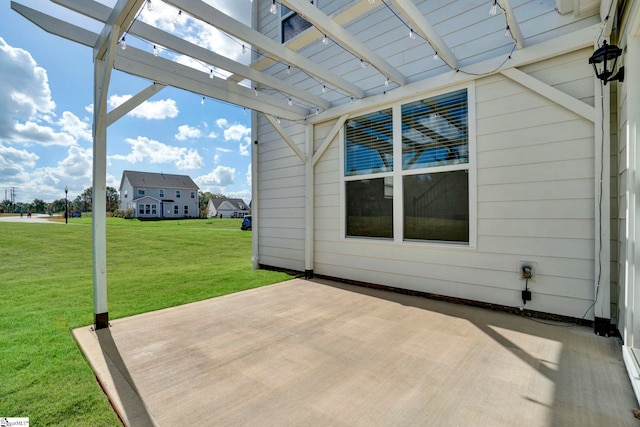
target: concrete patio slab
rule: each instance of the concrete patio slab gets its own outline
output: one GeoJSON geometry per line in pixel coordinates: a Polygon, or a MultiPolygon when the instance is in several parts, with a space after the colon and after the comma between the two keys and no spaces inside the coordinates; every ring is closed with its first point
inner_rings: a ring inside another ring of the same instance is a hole
{"type": "Polygon", "coordinates": [[[630,411],[637,406],[622,360],[619,339],[595,336],[591,328],[545,324],[510,314],[325,281],[296,279],[287,282],[150,313],[112,321],[111,328],[92,332],[88,326],[72,331],[107,395],[126,425],[305,426],[608,426],[640,426],[630,411]]]}

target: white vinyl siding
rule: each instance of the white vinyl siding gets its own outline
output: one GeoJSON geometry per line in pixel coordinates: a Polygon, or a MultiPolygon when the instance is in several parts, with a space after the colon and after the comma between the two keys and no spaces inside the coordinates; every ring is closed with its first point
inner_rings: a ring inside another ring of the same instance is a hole
{"type": "MultiPolygon", "coordinates": [[[[268,266],[276,266],[300,271],[304,270],[305,178],[305,167],[300,159],[266,120],[258,115],[260,137],[258,146],[259,172],[258,188],[259,206],[259,225],[253,232],[258,233],[259,251],[259,263],[268,266]]],[[[282,120],[281,124],[292,140],[297,143],[299,148],[304,152],[305,127],[282,120]]]]}
{"type": "MultiPolygon", "coordinates": [[[[475,107],[473,97],[469,97],[470,127],[476,126],[476,148],[470,148],[470,155],[477,154],[477,178],[470,177],[470,193],[476,193],[477,202],[471,203],[470,210],[477,206],[477,220],[470,225],[477,226],[477,242],[469,248],[446,245],[353,239],[344,239],[344,227],[341,223],[340,152],[339,136],[334,140],[315,167],[315,221],[314,273],[509,306],[518,306],[524,283],[519,279],[518,270],[522,261],[535,262],[536,273],[529,285],[535,298],[526,304],[529,309],[581,318],[592,302],[594,290],[594,179],[593,124],[499,74],[476,80],[475,107]]],[[[588,53],[584,51],[577,55],[583,59],[563,66],[560,60],[550,60],[535,66],[536,77],[543,81],[558,79],[558,75],[565,76],[566,81],[553,81],[554,85],[573,88],[583,100],[592,100],[593,90],[580,83],[588,53]]],[[[333,122],[315,126],[316,148],[332,126],[333,122]]]]}

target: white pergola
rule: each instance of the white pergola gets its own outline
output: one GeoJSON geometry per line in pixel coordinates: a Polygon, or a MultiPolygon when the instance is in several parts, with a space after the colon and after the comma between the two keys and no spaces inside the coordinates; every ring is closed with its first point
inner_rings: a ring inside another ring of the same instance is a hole
{"type": "MultiPolygon", "coordinates": [[[[162,0],[188,16],[212,26],[251,47],[255,60],[248,66],[136,19],[140,10],[149,0],[118,0],[112,8],[93,0],[51,0],[61,7],[102,23],[102,30],[99,34],[12,1],[11,8],[46,31],[93,49],[94,70],[93,167],[93,267],[95,328],[108,327],[106,260],[106,165],[107,127],[165,87],[170,86],[250,109],[264,116],[307,167],[307,234],[305,251],[306,269],[313,270],[313,185],[313,167],[350,114],[366,109],[382,100],[393,102],[425,88],[437,89],[475,79],[480,75],[499,73],[593,122],[597,130],[602,125],[596,117],[608,117],[609,101],[592,106],[522,72],[519,67],[595,45],[597,36],[610,36],[613,20],[605,18],[616,12],[608,9],[610,3],[597,0],[555,0],[556,16],[589,17],[598,16],[598,24],[560,33],[551,39],[540,41],[526,39],[511,0],[497,0],[498,15],[488,18],[492,2],[457,1],[448,14],[483,14],[455,34],[447,33],[418,9],[412,0],[351,1],[329,16],[306,0],[281,0],[277,1],[302,16],[312,25],[309,29],[283,44],[234,19],[202,0],[162,0]],[[396,31],[416,34],[415,57],[436,56],[440,61],[429,61],[420,74],[407,75],[407,67],[370,40],[362,41],[348,31],[348,24],[361,17],[380,12],[383,8],[394,10],[396,31]],[[132,46],[124,50],[116,47],[125,33],[232,74],[226,78],[221,78],[132,46]],[[305,153],[289,137],[279,118],[309,125],[338,118],[331,134],[316,151],[307,140],[305,153]],[[107,112],[107,95],[113,69],[149,80],[152,84],[117,108],[107,112]],[[338,71],[324,67],[316,48],[325,36],[330,38],[335,53],[346,58],[338,71]],[[490,46],[470,49],[475,33],[486,36],[490,46]],[[304,77],[294,84],[279,76],[292,68],[304,77]],[[505,27],[510,37],[504,37],[505,27]]],[[[596,249],[610,238],[608,206],[596,206],[596,249]]],[[[596,132],[596,156],[609,157],[608,125],[605,133],[596,132]]],[[[609,262],[596,265],[596,277],[609,284],[609,262]]],[[[605,202],[609,199],[609,187],[596,184],[596,201],[601,190],[605,202]]],[[[259,0],[246,1],[256,15],[260,9],[259,0]]],[[[609,291],[601,293],[605,308],[609,306],[609,291]]],[[[605,161],[605,176],[609,176],[609,163],[605,161]]],[[[260,0],[263,6],[271,1],[260,0]]]]}

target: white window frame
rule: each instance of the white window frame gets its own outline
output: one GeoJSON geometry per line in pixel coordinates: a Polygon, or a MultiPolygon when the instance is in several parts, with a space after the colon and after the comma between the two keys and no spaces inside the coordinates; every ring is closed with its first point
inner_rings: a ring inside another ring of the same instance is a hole
{"type": "Polygon", "coordinates": [[[144,188],[138,188],[137,191],[137,195],[140,196],[145,196],[146,194],[146,189],[144,188]]]}
{"type": "Polygon", "coordinates": [[[165,190],[163,189],[159,189],[159,196],[160,198],[164,198],[165,196],[165,190]]]}
{"type": "Polygon", "coordinates": [[[351,116],[359,116],[391,107],[393,119],[394,157],[394,167],[392,172],[386,172],[349,176],[345,176],[345,132],[343,126],[339,133],[339,169],[340,183],[339,187],[340,207],[340,240],[345,241],[367,241],[367,243],[386,245],[413,245],[470,249],[477,249],[477,220],[478,216],[477,201],[477,183],[476,110],[476,98],[475,81],[463,85],[451,87],[437,91],[424,93],[403,99],[392,104],[380,104],[373,108],[355,113],[351,116]],[[432,173],[452,171],[461,169],[461,165],[448,166],[403,170],[402,163],[402,124],[401,109],[402,105],[456,91],[462,89],[467,89],[468,145],[469,155],[466,167],[468,171],[469,217],[469,231],[468,242],[404,240],[403,189],[403,176],[424,173],[432,173]],[[393,238],[383,238],[346,235],[346,182],[387,177],[393,177],[393,238]]]}

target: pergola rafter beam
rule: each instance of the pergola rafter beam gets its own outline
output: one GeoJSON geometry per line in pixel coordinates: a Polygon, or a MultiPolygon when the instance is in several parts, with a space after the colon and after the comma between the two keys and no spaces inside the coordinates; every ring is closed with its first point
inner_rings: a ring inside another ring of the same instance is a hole
{"type": "Polygon", "coordinates": [[[309,110],[296,105],[288,106],[286,100],[261,93],[256,97],[253,89],[247,88],[225,80],[214,77],[213,79],[208,78],[207,74],[189,67],[129,46],[126,50],[120,50],[117,55],[117,60],[114,65],[115,69],[205,96],[290,120],[302,120],[309,114],[309,110]]]}
{"type": "Polygon", "coordinates": [[[122,35],[135,19],[136,15],[146,0],[120,0],[113,8],[110,15],[105,24],[94,46],[94,58],[99,60],[104,59],[108,46],[108,41],[111,38],[119,39],[122,35]]]}
{"type": "MultiPolygon", "coordinates": [[[[219,78],[209,79],[205,73],[160,57],[156,57],[152,54],[129,46],[126,50],[114,49],[115,58],[113,68],[129,74],[135,75],[223,101],[290,120],[303,120],[309,113],[308,109],[295,105],[288,106],[286,100],[278,98],[265,94],[256,97],[253,90],[219,78]]],[[[92,47],[98,38],[97,34],[16,3],[12,2],[12,8],[29,20],[47,32],[87,46],[92,47]]]]}
{"type": "MultiPolygon", "coordinates": [[[[140,21],[135,21],[131,26],[128,32],[150,42],[217,67],[250,80],[255,84],[263,85],[323,109],[330,109],[330,103],[322,98],[288,84],[278,79],[192,43],[149,25],[140,21]]],[[[59,4],[93,19],[103,22],[108,18],[110,9],[94,1],[86,0],[52,0],[59,4]]]]}
{"type": "Polygon", "coordinates": [[[361,88],[318,64],[276,42],[270,38],[232,18],[213,7],[200,1],[178,0],[165,0],[165,2],[226,33],[246,42],[254,47],[267,53],[286,63],[294,66],[344,92],[356,98],[363,98],[366,94],[361,88]]]}
{"type": "Polygon", "coordinates": [[[432,26],[414,4],[411,0],[392,0],[393,3],[397,10],[410,22],[413,27],[414,31],[418,32],[421,36],[428,40],[431,46],[437,54],[451,69],[458,69],[458,62],[456,57],[432,26]]]}
{"type": "Polygon", "coordinates": [[[505,70],[522,66],[541,61],[581,49],[593,46],[593,36],[598,33],[600,25],[596,24],[558,37],[554,39],[528,46],[524,49],[513,52],[509,61],[505,63],[501,58],[492,58],[475,64],[467,69],[468,73],[453,70],[418,82],[409,84],[384,94],[375,95],[363,100],[356,101],[352,104],[340,105],[318,115],[309,117],[309,123],[317,123],[335,118],[345,114],[356,114],[361,111],[365,111],[382,102],[388,103],[400,101],[407,97],[412,97],[419,93],[425,93],[475,80],[478,74],[490,74],[485,70],[494,70],[490,73],[500,73],[505,70]],[[501,66],[498,61],[503,62],[501,66]]]}
{"type": "Polygon", "coordinates": [[[94,46],[98,38],[97,34],[85,29],[68,23],[23,5],[11,0],[11,8],[28,20],[46,32],[53,34],[74,42],[90,47],[94,46]]]}
{"type": "Polygon", "coordinates": [[[516,46],[518,49],[522,49],[524,46],[524,37],[517,19],[515,16],[511,3],[511,0],[498,0],[505,12],[507,24],[512,35],[515,40],[516,46]]]}
{"type": "Polygon", "coordinates": [[[321,32],[327,36],[357,57],[364,61],[369,63],[385,76],[391,80],[402,86],[406,84],[406,77],[375,52],[364,44],[312,4],[306,0],[281,0],[282,3],[302,16],[321,32]]]}
{"type": "MultiPolygon", "coordinates": [[[[363,14],[370,10],[373,6],[365,2],[358,2],[341,11],[331,18],[339,25],[344,25],[359,17],[363,14]]],[[[318,39],[322,34],[315,27],[311,27],[283,44],[291,50],[298,51],[302,49],[318,39]]],[[[257,60],[251,64],[251,68],[258,70],[263,70],[272,65],[275,61],[268,57],[264,57],[257,60]]],[[[241,80],[241,76],[229,76],[229,78],[237,81],[241,80]]]]}

